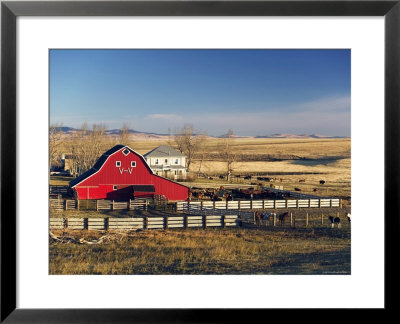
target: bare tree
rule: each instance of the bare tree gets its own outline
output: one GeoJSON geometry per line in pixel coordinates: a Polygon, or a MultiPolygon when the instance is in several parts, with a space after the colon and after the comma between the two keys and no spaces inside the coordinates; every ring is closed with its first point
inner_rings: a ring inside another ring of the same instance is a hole
{"type": "Polygon", "coordinates": [[[91,130],[88,129],[87,123],[84,123],[79,131],[75,133],[73,138],[70,143],[70,149],[72,162],[71,163],[70,171],[72,175],[77,176],[83,173],[92,167],[104,151],[105,141],[105,132],[106,128],[105,125],[99,124],[101,125],[93,124],[91,130]]]}
{"type": "Polygon", "coordinates": [[[204,142],[205,136],[199,132],[195,133],[193,125],[185,125],[181,130],[175,131],[175,143],[177,147],[180,152],[186,155],[186,166],[189,171],[189,169],[191,164],[193,160],[196,153],[197,153],[202,142],[204,142]]]}
{"type": "Polygon", "coordinates": [[[121,131],[119,135],[119,144],[125,145],[129,145],[129,136],[130,138],[129,129],[129,124],[124,123],[121,129],[121,131]]]}
{"type": "Polygon", "coordinates": [[[225,136],[224,136],[222,145],[221,149],[221,153],[226,163],[226,180],[230,182],[233,169],[233,163],[235,162],[236,158],[236,153],[234,153],[233,148],[234,134],[233,132],[230,128],[225,136]]]}
{"type": "Polygon", "coordinates": [[[200,135],[198,150],[198,154],[200,158],[199,161],[199,166],[197,174],[197,176],[200,176],[202,164],[206,158],[207,154],[207,134],[205,133],[200,135]]]}
{"type": "Polygon", "coordinates": [[[60,166],[61,164],[61,159],[62,153],[60,149],[61,149],[62,139],[62,124],[56,124],[58,123],[54,124],[51,124],[49,128],[49,168],[51,169],[52,166],[60,166]]]}

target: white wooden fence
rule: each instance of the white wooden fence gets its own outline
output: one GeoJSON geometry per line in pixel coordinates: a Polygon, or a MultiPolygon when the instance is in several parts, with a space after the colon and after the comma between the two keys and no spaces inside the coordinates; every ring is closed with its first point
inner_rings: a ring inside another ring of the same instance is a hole
{"type": "Polygon", "coordinates": [[[299,199],[277,200],[251,200],[247,201],[243,200],[237,201],[214,201],[184,202],[184,201],[176,203],[176,210],[181,212],[197,210],[234,210],[257,209],[278,209],[301,208],[337,208],[341,207],[341,199],[337,198],[322,198],[318,199],[299,199]]]}
{"type": "Polygon", "coordinates": [[[168,217],[169,216],[149,217],[119,218],[51,218],[49,223],[50,229],[98,230],[114,230],[121,229],[125,230],[148,229],[186,228],[193,228],[197,227],[202,228],[213,227],[240,226],[241,221],[238,215],[184,215],[168,217]]]}
{"type": "MultiPolygon", "coordinates": [[[[94,207],[97,211],[100,210],[128,210],[139,209],[146,210],[148,205],[148,200],[142,199],[137,199],[133,200],[125,201],[103,200],[94,200],[94,207]]],[[[67,199],[55,199],[49,198],[49,206],[51,210],[75,210],[73,209],[79,210],[81,201],[77,200],[67,199]]]]}

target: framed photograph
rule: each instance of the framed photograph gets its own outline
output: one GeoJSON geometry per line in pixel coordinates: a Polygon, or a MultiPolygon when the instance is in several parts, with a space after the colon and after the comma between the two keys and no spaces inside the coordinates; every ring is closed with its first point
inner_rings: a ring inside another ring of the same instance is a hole
{"type": "Polygon", "coordinates": [[[92,1],[1,1],[1,322],[166,322],[233,322],[237,314],[273,309],[316,308],[358,308],[391,309],[394,301],[389,298],[397,280],[388,254],[398,231],[398,206],[399,105],[400,1],[92,1]]]}

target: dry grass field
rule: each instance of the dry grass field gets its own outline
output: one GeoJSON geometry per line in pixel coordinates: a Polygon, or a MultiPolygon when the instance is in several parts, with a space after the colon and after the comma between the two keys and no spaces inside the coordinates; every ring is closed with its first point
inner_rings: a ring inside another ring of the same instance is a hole
{"type": "MultiPolygon", "coordinates": [[[[107,243],[89,245],[83,244],[50,242],[50,274],[62,274],[66,275],[81,274],[246,274],[350,274],[350,229],[331,229],[327,228],[297,229],[253,229],[231,228],[230,229],[184,230],[158,230],[107,234],[110,238],[107,243]]],[[[95,240],[106,234],[102,232],[92,231],[53,231],[58,235],[64,235],[65,238],[95,240]]]]}

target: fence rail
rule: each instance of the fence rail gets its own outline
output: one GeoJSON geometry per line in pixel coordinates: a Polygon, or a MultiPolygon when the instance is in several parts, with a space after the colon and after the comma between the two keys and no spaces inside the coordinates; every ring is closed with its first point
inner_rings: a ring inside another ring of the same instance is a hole
{"type": "MultiPolygon", "coordinates": [[[[98,200],[90,201],[90,205],[92,209],[98,210],[130,210],[139,209],[146,210],[148,206],[148,200],[144,199],[137,199],[133,200],[125,201],[103,200],[98,200]]],[[[50,210],[56,211],[69,210],[76,210],[85,209],[86,204],[83,202],[78,200],[57,198],[49,198],[49,204],[50,210]]]]}
{"type": "Polygon", "coordinates": [[[148,229],[186,228],[200,227],[201,228],[212,227],[241,226],[241,220],[238,215],[215,215],[211,216],[207,215],[183,215],[181,216],[171,216],[145,217],[123,218],[51,218],[49,223],[50,229],[63,229],[86,230],[115,230],[120,229],[125,230],[148,229]]]}
{"type": "Polygon", "coordinates": [[[278,209],[301,208],[338,208],[342,206],[341,198],[323,198],[318,199],[314,198],[312,199],[299,199],[277,200],[252,200],[248,201],[244,200],[238,201],[215,201],[187,202],[176,202],[176,210],[179,212],[188,212],[192,210],[224,210],[267,209],[278,209]]]}

